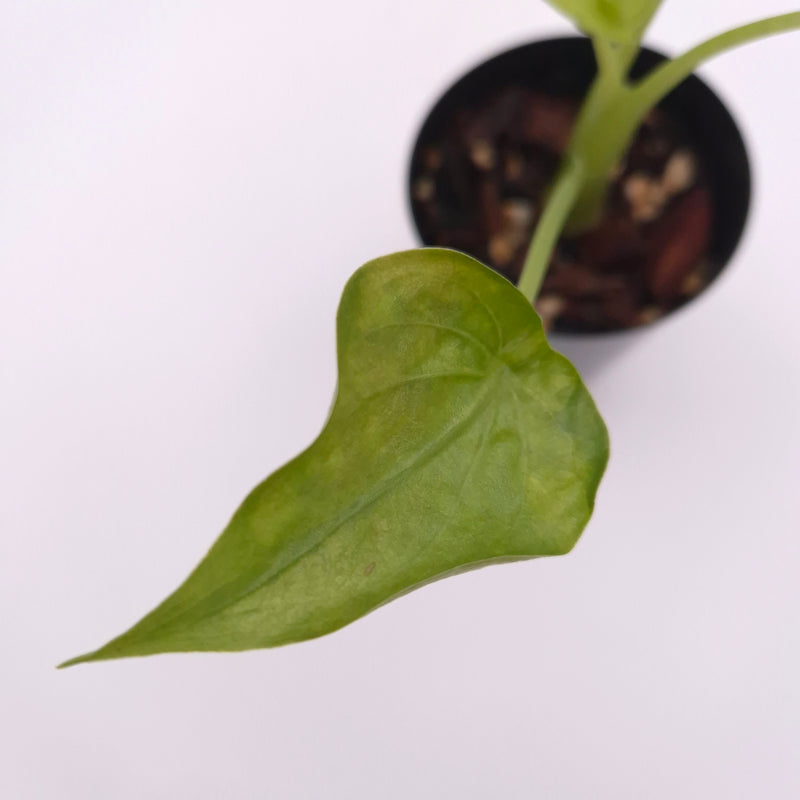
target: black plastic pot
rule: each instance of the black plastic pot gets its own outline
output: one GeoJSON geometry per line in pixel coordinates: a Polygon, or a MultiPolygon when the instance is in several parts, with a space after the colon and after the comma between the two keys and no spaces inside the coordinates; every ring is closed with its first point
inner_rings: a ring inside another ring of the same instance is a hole
{"type": "MultiPolygon", "coordinates": [[[[583,97],[596,73],[596,64],[590,40],[582,36],[547,40],[527,44],[500,54],[474,68],[445,92],[428,114],[416,140],[411,159],[408,190],[413,220],[424,245],[434,245],[438,243],[426,228],[410,190],[420,173],[423,154],[429,146],[437,141],[459,110],[477,107],[509,87],[524,87],[557,97],[583,97]]],[[[688,142],[698,155],[711,194],[713,211],[705,290],[729,262],[741,238],[749,209],[751,189],[750,167],[743,139],[732,117],[715,93],[699,78],[691,76],[662,101],[659,108],[680,126],[688,142]]],[[[666,57],[654,51],[643,48],[630,72],[633,78],[641,76],[666,57]]],[[[579,330],[556,324],[557,332],[573,332],[579,330]]],[[[592,332],[582,327],[579,332],[592,332]]]]}

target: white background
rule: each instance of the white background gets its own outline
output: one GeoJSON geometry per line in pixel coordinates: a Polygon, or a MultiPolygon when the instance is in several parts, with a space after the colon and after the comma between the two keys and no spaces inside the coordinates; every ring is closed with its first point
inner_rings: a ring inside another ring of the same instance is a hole
{"type": "MultiPolygon", "coordinates": [[[[465,69],[496,50],[569,29],[548,7],[532,0],[343,0],[311,3],[1,0],[0,15],[0,795],[3,799],[282,798],[771,798],[800,798],[800,454],[800,292],[796,75],[800,34],[726,55],[702,71],[739,117],[753,154],[757,192],[746,240],[725,277],[703,299],[653,330],[592,345],[557,342],[580,366],[611,429],[613,454],[592,524],[568,557],[486,569],[427,587],[324,639],[288,648],[235,655],[180,655],[89,665],[57,673],[55,663],[102,643],[138,618],[183,579],[252,485],[310,442],[324,421],[335,379],[333,315],[344,280],[364,260],[416,244],[403,199],[406,161],[416,127],[436,95],[465,69]]],[[[671,0],[655,22],[648,43],[675,52],[726,26],[794,8],[783,0],[671,0]]]]}

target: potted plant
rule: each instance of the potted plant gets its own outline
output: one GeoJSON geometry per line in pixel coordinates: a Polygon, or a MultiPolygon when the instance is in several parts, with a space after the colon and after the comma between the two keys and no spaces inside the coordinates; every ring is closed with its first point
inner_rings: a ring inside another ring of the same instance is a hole
{"type": "MultiPolygon", "coordinates": [[[[533,229],[532,240],[524,256],[517,287],[470,256],[445,248],[420,249],[379,258],[358,269],[345,287],[337,317],[339,381],[335,401],[324,430],[308,449],[269,477],[248,496],[210,552],[179,589],[131,629],[98,650],[64,664],[173,651],[238,650],[279,645],[329,633],[399,595],[430,581],[488,564],[565,553],[573,547],[592,513],[595,495],[608,458],[608,435],[593,401],[572,365],[549,347],[541,319],[533,307],[561,234],[584,235],[604,216],[609,189],[632,137],[652,107],[707,57],[760,36],[800,27],[800,13],[786,14],[723,34],[632,81],[628,76],[646,26],[658,6],[657,0],[560,0],[554,3],[590,35],[599,69],[575,123],[533,229]]],[[[647,208],[667,201],[651,194],[626,198],[647,208]]],[[[686,169],[673,175],[668,183],[686,184],[686,169]]]]}
{"type": "MultiPolygon", "coordinates": [[[[614,165],[592,219],[582,223],[578,215],[556,244],[535,306],[547,325],[559,333],[597,333],[641,326],[669,314],[705,290],[719,275],[737,246],[746,220],[750,194],[749,160],[740,132],[722,102],[706,84],[692,74],[646,114],[624,153],[614,165]]],[[[514,48],[479,65],[453,85],[435,105],[422,127],[412,154],[409,185],[412,216],[425,245],[450,247],[466,252],[517,283],[520,278],[528,245],[544,208],[546,195],[565,156],[582,102],[598,71],[591,39],[574,37],[541,41],[514,48]]],[[[666,59],[652,50],[640,49],[628,73],[629,82],[639,82],[666,59]]]]}

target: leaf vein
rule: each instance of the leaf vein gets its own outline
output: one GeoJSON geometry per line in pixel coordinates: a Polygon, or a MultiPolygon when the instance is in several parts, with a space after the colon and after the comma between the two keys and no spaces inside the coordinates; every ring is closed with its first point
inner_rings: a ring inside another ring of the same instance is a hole
{"type": "MultiPolygon", "coordinates": [[[[429,446],[419,453],[411,462],[383,481],[377,489],[351,505],[335,518],[318,527],[311,535],[315,540],[312,544],[273,571],[263,574],[249,584],[233,597],[229,597],[222,604],[209,609],[189,624],[198,624],[213,615],[232,608],[249,596],[259,591],[289,569],[302,558],[312,553],[356,515],[376,502],[403,482],[406,475],[411,471],[429,462],[464,432],[485,409],[494,395],[496,380],[488,383],[486,388],[457,423],[449,428],[429,446]]],[[[195,604],[169,620],[171,624],[184,617],[209,598],[208,594],[195,604]]],[[[217,587],[214,593],[224,591],[226,587],[217,587]]]]}
{"type": "Polygon", "coordinates": [[[501,326],[497,318],[490,307],[480,295],[464,284],[462,288],[476,300],[479,306],[484,309],[494,325],[498,339],[496,350],[498,353],[504,346],[505,342],[501,326]]]}
{"type": "Polygon", "coordinates": [[[497,357],[497,353],[494,352],[476,337],[469,333],[460,329],[445,325],[427,322],[410,322],[408,323],[390,323],[365,330],[364,335],[390,329],[401,328],[423,327],[445,331],[455,335],[474,345],[491,357],[497,357]]]}
{"type": "Polygon", "coordinates": [[[409,376],[403,379],[387,385],[363,397],[359,398],[359,405],[372,399],[386,392],[415,382],[443,378],[475,378],[486,379],[488,374],[478,371],[472,371],[466,370],[459,372],[449,371],[437,373],[431,373],[409,376]]]}

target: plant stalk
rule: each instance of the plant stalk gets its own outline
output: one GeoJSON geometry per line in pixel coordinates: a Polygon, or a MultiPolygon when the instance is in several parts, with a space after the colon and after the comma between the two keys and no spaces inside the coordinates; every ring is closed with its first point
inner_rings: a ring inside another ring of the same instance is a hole
{"type": "Polygon", "coordinates": [[[622,158],[645,114],[706,60],[729,49],[769,35],[800,27],[800,12],[793,12],[752,23],[721,34],[695,47],[673,60],[667,60],[633,85],[629,83],[627,75],[639,43],[621,46],[596,36],[593,41],[599,71],[590,88],[577,120],[560,168],[528,250],[518,285],[521,292],[533,302],[537,296],[555,245],[564,230],[574,235],[590,228],[599,221],[612,171],[622,158]]]}
{"type": "Polygon", "coordinates": [[[696,46],[680,56],[664,62],[639,81],[632,89],[636,104],[650,108],[656,104],[695,70],[697,66],[711,58],[728,50],[754,41],[764,37],[800,28],[800,12],[793,12],[757,21],[720,34],[696,46]]]}
{"type": "Polygon", "coordinates": [[[580,164],[572,159],[565,159],[551,189],[542,214],[534,232],[523,266],[518,285],[519,291],[533,303],[537,297],[554,249],[568,217],[574,206],[582,185],[583,171],[580,164]]]}
{"type": "Polygon", "coordinates": [[[725,51],[767,36],[800,28],[800,12],[792,12],[751,23],[713,37],[672,60],[664,62],[634,84],[628,83],[627,72],[632,61],[631,50],[615,51],[613,46],[599,39],[594,40],[599,72],[587,96],[568,146],[567,156],[584,164],[584,184],[568,223],[569,232],[575,234],[590,228],[597,223],[605,199],[610,173],[622,157],[646,113],[682,82],[703,62],[725,51]]]}

